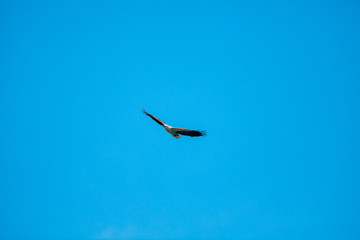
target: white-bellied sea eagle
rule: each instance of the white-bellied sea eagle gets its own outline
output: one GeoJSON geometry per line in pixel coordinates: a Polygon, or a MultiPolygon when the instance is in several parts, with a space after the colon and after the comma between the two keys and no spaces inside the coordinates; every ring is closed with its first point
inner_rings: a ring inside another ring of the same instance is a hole
{"type": "Polygon", "coordinates": [[[151,118],[156,122],[165,128],[165,130],[169,133],[174,137],[178,139],[182,135],[193,137],[206,136],[206,132],[204,131],[200,131],[183,128],[178,128],[170,126],[166,124],[162,121],[156,117],[149,113],[144,110],[146,109],[142,109],[142,110],[145,114],[151,118]]]}

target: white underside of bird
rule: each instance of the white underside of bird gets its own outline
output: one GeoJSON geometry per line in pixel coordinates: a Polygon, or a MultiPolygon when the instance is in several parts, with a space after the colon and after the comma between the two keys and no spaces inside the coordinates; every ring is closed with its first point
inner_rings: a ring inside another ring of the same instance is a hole
{"type": "Polygon", "coordinates": [[[165,124],[164,126],[165,130],[169,133],[174,137],[178,139],[178,138],[182,137],[176,132],[181,129],[177,128],[176,128],[165,124]]]}

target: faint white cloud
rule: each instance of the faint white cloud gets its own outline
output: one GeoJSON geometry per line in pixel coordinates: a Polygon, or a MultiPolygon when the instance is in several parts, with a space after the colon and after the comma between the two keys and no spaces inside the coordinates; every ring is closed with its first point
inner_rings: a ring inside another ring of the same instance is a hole
{"type": "Polygon", "coordinates": [[[109,226],[99,233],[99,234],[95,235],[94,239],[151,239],[158,238],[158,236],[153,232],[140,229],[133,224],[130,223],[121,228],[114,226],[109,226]]]}

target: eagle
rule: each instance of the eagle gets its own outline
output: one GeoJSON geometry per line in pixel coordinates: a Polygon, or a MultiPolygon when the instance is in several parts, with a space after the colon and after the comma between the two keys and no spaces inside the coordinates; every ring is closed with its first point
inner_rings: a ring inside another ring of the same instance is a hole
{"type": "Polygon", "coordinates": [[[142,109],[142,110],[145,114],[151,118],[156,122],[165,128],[165,130],[169,133],[174,137],[178,139],[182,136],[179,135],[183,135],[193,137],[206,136],[206,131],[200,131],[183,128],[178,128],[170,126],[166,124],[158,118],[149,113],[144,110],[146,109],[142,109]]]}

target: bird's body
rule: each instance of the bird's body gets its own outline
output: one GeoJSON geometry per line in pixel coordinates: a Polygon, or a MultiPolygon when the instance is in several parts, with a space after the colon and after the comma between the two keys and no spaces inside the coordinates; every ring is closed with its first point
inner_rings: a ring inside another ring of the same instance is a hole
{"type": "Polygon", "coordinates": [[[180,138],[180,135],[176,132],[176,128],[170,126],[165,124],[164,126],[165,130],[169,133],[174,137],[176,138],[180,138]]]}
{"type": "Polygon", "coordinates": [[[164,127],[166,131],[172,135],[173,137],[177,138],[177,139],[181,137],[180,134],[183,135],[193,137],[206,136],[206,132],[204,131],[200,131],[183,128],[179,128],[173,127],[164,123],[164,122],[159,119],[151,114],[146,112],[144,109],[142,109],[145,114],[150,117],[156,122],[164,127]]]}

